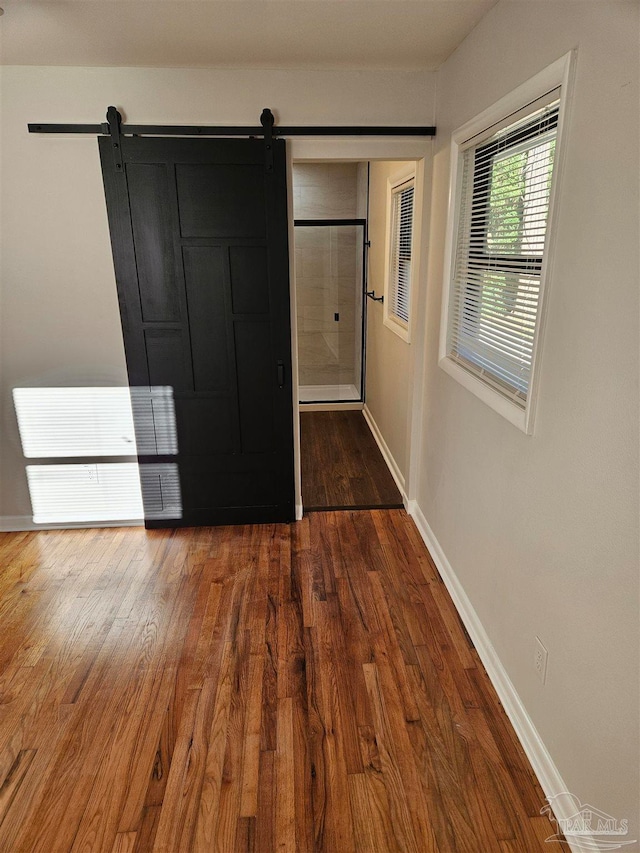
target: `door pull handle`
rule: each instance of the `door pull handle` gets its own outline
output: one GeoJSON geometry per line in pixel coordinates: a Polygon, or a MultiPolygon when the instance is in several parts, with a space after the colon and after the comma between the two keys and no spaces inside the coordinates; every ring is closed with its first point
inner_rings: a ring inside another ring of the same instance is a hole
{"type": "Polygon", "coordinates": [[[285,382],[285,374],[284,363],[282,360],[278,360],[277,365],[277,376],[278,386],[283,389],[285,382]]]}

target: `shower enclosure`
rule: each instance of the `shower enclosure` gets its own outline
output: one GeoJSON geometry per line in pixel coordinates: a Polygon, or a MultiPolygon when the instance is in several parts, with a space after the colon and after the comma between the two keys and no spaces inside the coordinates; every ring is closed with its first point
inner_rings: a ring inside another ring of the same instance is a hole
{"type": "Polygon", "coordinates": [[[297,220],[295,224],[295,247],[300,403],[362,401],[364,303],[365,238],[366,219],[297,220]]]}

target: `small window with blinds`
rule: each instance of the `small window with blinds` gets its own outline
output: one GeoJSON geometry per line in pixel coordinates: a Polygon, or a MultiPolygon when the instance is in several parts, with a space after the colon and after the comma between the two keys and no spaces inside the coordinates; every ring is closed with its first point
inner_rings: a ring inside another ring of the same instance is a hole
{"type": "Polygon", "coordinates": [[[389,255],[389,267],[385,300],[385,322],[407,341],[410,318],[413,226],[415,179],[413,178],[390,186],[391,198],[389,232],[390,236],[389,255]]]}
{"type": "Polygon", "coordinates": [[[550,211],[556,172],[556,151],[560,110],[560,88],[555,88],[505,117],[458,142],[454,133],[454,145],[458,157],[454,177],[455,208],[450,225],[451,259],[448,289],[441,341],[441,365],[467,387],[524,430],[530,431],[529,419],[533,377],[540,325],[544,278],[550,231],[550,211]],[[474,381],[491,390],[491,396],[474,386],[474,381]]]}

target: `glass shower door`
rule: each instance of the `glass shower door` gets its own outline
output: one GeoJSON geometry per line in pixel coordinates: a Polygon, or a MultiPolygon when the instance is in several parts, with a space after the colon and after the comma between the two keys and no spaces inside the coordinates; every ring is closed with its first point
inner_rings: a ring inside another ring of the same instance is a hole
{"type": "Polygon", "coordinates": [[[362,400],[363,333],[363,315],[365,220],[298,220],[295,224],[295,243],[298,355],[300,402],[339,402],[362,400]]]}

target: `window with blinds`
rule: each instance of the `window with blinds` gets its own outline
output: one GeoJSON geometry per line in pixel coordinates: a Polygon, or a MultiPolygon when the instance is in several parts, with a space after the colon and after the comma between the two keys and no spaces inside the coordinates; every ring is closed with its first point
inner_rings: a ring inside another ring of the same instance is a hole
{"type": "Polygon", "coordinates": [[[539,311],[542,267],[546,241],[558,122],[559,100],[556,95],[551,102],[520,119],[463,148],[460,202],[448,323],[447,354],[521,407],[526,407],[530,384],[539,311]]]}
{"type": "Polygon", "coordinates": [[[575,52],[565,54],[453,132],[451,139],[451,181],[438,363],[445,372],[512,424],[530,435],[533,431],[540,380],[538,364],[543,346],[545,306],[556,238],[552,220],[558,201],[564,155],[563,130],[574,76],[575,52]]]}
{"type": "Polygon", "coordinates": [[[393,188],[391,198],[391,223],[390,266],[387,292],[388,316],[405,327],[409,324],[413,222],[414,200],[414,181],[411,180],[393,188]]]}

